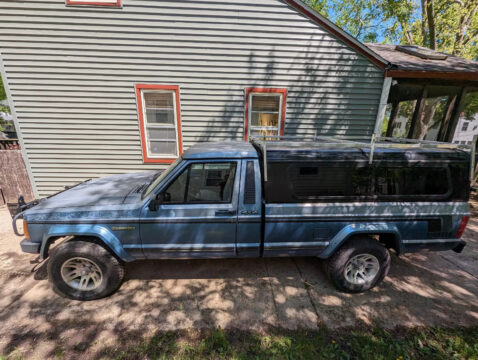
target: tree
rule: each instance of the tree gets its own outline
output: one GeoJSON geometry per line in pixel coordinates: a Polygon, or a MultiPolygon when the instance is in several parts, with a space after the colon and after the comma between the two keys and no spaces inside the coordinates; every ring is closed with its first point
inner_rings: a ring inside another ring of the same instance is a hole
{"type": "Polygon", "coordinates": [[[6,94],[1,76],[0,77],[0,101],[6,99],[6,94]]]}
{"type": "Polygon", "coordinates": [[[357,38],[362,41],[375,41],[398,44],[415,44],[471,59],[478,59],[478,0],[419,0],[359,0],[304,0],[312,7],[357,38]]]}
{"type": "MultiPolygon", "coordinates": [[[[5,100],[7,98],[3,83],[1,76],[0,77],[0,101],[3,100],[5,100]]],[[[0,131],[6,130],[5,129],[6,125],[6,121],[3,119],[1,115],[0,116],[0,131]]],[[[9,113],[10,113],[10,109],[7,107],[0,104],[0,112],[9,113]]]]}

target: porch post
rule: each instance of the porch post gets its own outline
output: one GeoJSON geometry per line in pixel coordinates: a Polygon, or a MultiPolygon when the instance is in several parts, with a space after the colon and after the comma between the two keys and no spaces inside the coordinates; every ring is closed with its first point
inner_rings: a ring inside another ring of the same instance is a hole
{"type": "Polygon", "coordinates": [[[381,136],[383,123],[387,104],[389,94],[392,81],[392,77],[385,77],[384,79],[381,96],[380,101],[378,108],[376,120],[375,124],[374,133],[377,136],[381,136]]]}

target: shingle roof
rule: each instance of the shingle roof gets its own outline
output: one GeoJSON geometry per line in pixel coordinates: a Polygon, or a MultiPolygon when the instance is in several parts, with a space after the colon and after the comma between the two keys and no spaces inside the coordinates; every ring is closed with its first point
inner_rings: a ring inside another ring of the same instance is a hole
{"type": "MultiPolygon", "coordinates": [[[[423,72],[429,75],[424,77],[434,77],[433,74],[439,75],[445,73],[449,75],[455,74],[457,79],[478,81],[478,62],[447,54],[446,60],[438,60],[426,59],[413,55],[409,54],[397,49],[397,45],[372,44],[368,43],[365,45],[391,63],[393,67],[391,71],[416,72],[423,72]]],[[[418,46],[417,48],[425,49],[418,46]]]]}

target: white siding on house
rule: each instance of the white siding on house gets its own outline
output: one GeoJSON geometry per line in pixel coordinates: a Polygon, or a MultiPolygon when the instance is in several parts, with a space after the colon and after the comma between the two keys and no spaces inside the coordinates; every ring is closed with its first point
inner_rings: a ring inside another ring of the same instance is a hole
{"type": "Polygon", "coordinates": [[[244,88],[249,87],[288,88],[285,135],[305,134],[344,135],[359,137],[370,136],[373,131],[383,80],[383,72],[368,60],[280,0],[215,0],[149,1],[123,0],[122,8],[65,6],[64,0],[49,1],[0,1],[0,48],[9,87],[36,186],[41,197],[82,180],[109,174],[162,168],[167,165],[143,163],[134,85],[140,83],[179,85],[183,142],[185,148],[198,141],[212,141],[244,138],[244,88]]]}

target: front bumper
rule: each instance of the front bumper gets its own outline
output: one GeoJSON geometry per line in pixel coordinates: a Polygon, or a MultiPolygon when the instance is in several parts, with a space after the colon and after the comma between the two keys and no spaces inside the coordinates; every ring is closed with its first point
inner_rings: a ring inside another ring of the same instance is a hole
{"type": "Polygon", "coordinates": [[[27,239],[23,239],[20,243],[21,248],[23,252],[27,253],[36,254],[40,253],[41,243],[35,242],[33,242],[27,239]]]}

